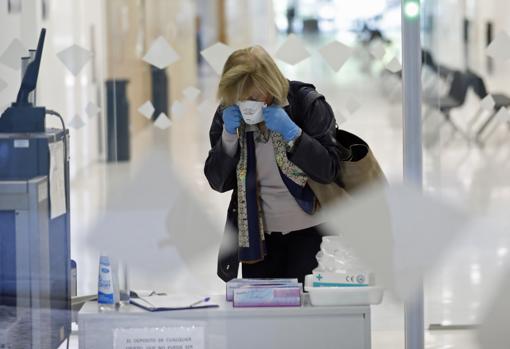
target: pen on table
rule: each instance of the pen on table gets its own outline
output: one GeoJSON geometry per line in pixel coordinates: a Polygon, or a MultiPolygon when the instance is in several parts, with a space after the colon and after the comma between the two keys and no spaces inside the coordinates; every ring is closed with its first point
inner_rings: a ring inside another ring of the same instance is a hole
{"type": "Polygon", "coordinates": [[[196,306],[197,305],[203,302],[208,302],[210,299],[210,297],[206,297],[206,298],[199,300],[191,304],[190,307],[196,306]]]}

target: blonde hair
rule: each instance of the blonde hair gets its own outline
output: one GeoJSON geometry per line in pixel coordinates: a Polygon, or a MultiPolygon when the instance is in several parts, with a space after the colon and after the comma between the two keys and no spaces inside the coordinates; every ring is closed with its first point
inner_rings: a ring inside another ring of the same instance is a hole
{"type": "Polygon", "coordinates": [[[261,93],[273,97],[273,103],[280,105],[285,104],[287,97],[289,86],[288,80],[283,75],[270,55],[260,46],[254,46],[234,51],[230,56],[225,63],[219,84],[217,97],[222,105],[231,105],[240,100],[244,100],[248,98],[251,91],[255,89],[261,93]]]}

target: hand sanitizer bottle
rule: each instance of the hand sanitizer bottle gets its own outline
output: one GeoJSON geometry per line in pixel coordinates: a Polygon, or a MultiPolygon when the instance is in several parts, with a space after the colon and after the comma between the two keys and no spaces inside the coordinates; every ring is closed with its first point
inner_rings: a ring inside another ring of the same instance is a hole
{"type": "Polygon", "coordinates": [[[98,303],[100,311],[115,310],[114,285],[112,271],[112,267],[111,262],[109,257],[101,254],[99,262],[98,294],[98,303]]]}

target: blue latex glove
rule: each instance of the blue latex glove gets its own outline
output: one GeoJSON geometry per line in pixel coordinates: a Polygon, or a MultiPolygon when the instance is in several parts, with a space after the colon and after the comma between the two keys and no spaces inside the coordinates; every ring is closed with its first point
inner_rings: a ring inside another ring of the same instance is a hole
{"type": "Polygon", "coordinates": [[[240,127],[241,123],[242,117],[241,111],[237,105],[233,105],[224,109],[223,112],[222,116],[224,124],[224,127],[227,132],[231,134],[236,134],[236,130],[240,127]]]}
{"type": "Polygon", "coordinates": [[[274,105],[263,108],[263,113],[265,121],[266,127],[272,131],[276,132],[281,134],[286,143],[295,139],[301,134],[301,130],[291,119],[282,107],[277,105],[274,105]]]}

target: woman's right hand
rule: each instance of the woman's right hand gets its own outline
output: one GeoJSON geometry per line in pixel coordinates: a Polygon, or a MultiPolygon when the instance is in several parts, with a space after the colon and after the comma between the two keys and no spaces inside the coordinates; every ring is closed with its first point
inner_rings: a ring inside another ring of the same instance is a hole
{"type": "Polygon", "coordinates": [[[227,132],[231,134],[236,134],[236,130],[240,127],[242,118],[242,115],[238,106],[237,105],[233,105],[224,109],[223,112],[222,116],[224,124],[224,127],[227,132]]]}

